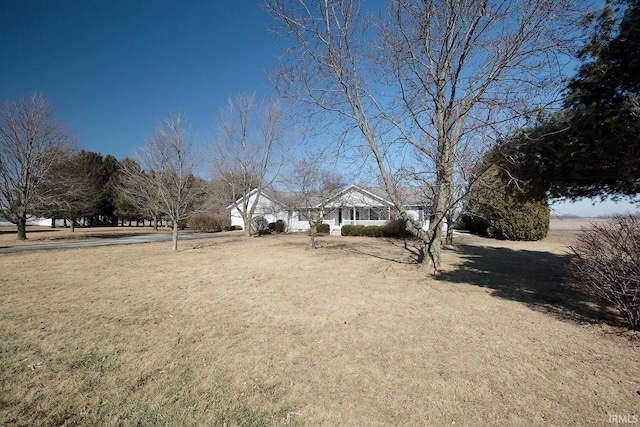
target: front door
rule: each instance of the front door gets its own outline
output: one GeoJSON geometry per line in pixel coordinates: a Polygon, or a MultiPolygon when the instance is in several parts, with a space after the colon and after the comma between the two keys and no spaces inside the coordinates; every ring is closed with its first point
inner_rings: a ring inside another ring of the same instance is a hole
{"type": "Polygon", "coordinates": [[[339,209],[338,212],[338,225],[342,225],[342,209],[339,209]]]}

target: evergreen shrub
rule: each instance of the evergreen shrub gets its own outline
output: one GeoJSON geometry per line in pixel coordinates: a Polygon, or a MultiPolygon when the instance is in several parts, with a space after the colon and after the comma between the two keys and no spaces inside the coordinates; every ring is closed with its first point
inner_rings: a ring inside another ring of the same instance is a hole
{"type": "Polygon", "coordinates": [[[330,232],[330,228],[329,224],[323,223],[316,225],[316,233],[322,233],[329,234],[330,232]]]}
{"type": "Polygon", "coordinates": [[[480,235],[503,240],[510,240],[533,241],[542,239],[547,236],[550,220],[550,211],[547,199],[531,200],[525,199],[523,194],[518,189],[512,188],[501,179],[495,170],[470,193],[470,197],[460,221],[463,228],[480,235]]]}
{"type": "Polygon", "coordinates": [[[371,225],[373,226],[355,225],[344,225],[341,229],[341,236],[354,236],[377,237],[386,237],[387,235],[386,230],[384,226],[379,226],[371,225]]]}
{"type": "Polygon", "coordinates": [[[285,221],[281,220],[276,220],[278,221],[269,223],[268,228],[270,232],[275,233],[282,233],[286,231],[285,221]]]}

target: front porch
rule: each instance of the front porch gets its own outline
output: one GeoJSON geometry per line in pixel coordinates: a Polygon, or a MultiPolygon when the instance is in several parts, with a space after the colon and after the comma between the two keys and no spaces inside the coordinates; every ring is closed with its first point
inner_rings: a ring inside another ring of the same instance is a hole
{"type": "Polygon", "coordinates": [[[343,207],[334,210],[326,214],[323,219],[323,223],[330,225],[330,234],[337,234],[343,225],[383,226],[386,224],[391,214],[391,207],[343,207]]]}

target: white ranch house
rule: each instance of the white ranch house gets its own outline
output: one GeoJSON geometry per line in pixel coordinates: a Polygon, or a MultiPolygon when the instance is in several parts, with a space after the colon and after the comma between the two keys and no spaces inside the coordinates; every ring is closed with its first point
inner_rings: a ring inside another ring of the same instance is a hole
{"type": "MultiPolygon", "coordinates": [[[[395,209],[390,201],[386,199],[382,190],[378,188],[372,189],[366,189],[353,184],[332,196],[326,203],[310,206],[310,209],[324,209],[324,216],[323,223],[329,224],[331,233],[339,233],[342,225],[384,225],[389,219],[395,215],[395,209]]],[[[310,227],[307,217],[303,214],[308,208],[303,207],[295,208],[288,208],[274,197],[262,192],[252,218],[263,216],[269,222],[283,221],[287,231],[308,231],[310,227]]],[[[419,190],[410,191],[406,190],[405,200],[407,211],[415,223],[426,229],[429,224],[430,197],[425,196],[420,197],[419,190]]],[[[227,208],[230,212],[231,225],[245,226],[242,217],[236,205],[253,205],[258,193],[255,189],[227,208]]]]}

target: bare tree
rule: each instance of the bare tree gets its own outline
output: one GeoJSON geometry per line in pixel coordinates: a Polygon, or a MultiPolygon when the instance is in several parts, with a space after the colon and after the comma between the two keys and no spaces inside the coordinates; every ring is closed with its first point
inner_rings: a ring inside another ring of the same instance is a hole
{"type": "Polygon", "coordinates": [[[363,14],[363,2],[356,0],[267,0],[266,7],[279,24],[280,31],[295,39],[286,50],[278,81],[280,89],[322,112],[333,113],[362,138],[377,167],[388,194],[410,231],[424,242],[430,265],[439,267],[443,219],[457,204],[461,195],[454,195],[454,173],[466,177],[471,184],[483,174],[479,169],[466,170],[458,160],[462,152],[478,156],[514,127],[520,126],[530,113],[555,100],[562,64],[559,58],[575,35],[575,24],[578,20],[571,1],[527,0],[490,1],[486,0],[390,0],[385,13],[375,16],[363,14]],[[398,170],[411,170],[410,180],[402,184],[429,186],[433,193],[433,206],[428,230],[418,228],[408,216],[394,176],[398,170]]]}
{"type": "Polygon", "coordinates": [[[154,230],[158,231],[158,223],[164,214],[158,190],[155,181],[154,171],[144,171],[138,162],[129,158],[125,158],[120,163],[120,167],[117,173],[117,182],[118,194],[116,203],[121,211],[135,212],[151,220],[154,230]]]}
{"type": "Polygon", "coordinates": [[[318,226],[323,223],[325,216],[338,207],[330,205],[330,200],[344,185],[340,175],[332,171],[323,168],[318,161],[306,160],[297,160],[292,170],[283,184],[288,191],[286,195],[281,195],[277,198],[287,204],[288,210],[295,211],[309,223],[310,229],[309,249],[315,248],[315,240],[318,226]]]}
{"type": "Polygon", "coordinates": [[[41,193],[43,180],[58,159],[58,155],[69,150],[72,145],[67,131],[62,123],[55,118],[52,105],[40,94],[34,94],[16,102],[7,100],[0,108],[0,214],[9,221],[17,225],[17,239],[22,240],[26,239],[26,227],[27,217],[33,213],[41,193]]]}
{"type": "Polygon", "coordinates": [[[213,146],[214,180],[222,181],[227,196],[243,218],[245,235],[249,236],[251,232],[251,221],[264,189],[268,189],[277,177],[287,152],[287,148],[284,139],[284,116],[279,102],[272,102],[262,105],[257,105],[255,94],[250,95],[239,95],[234,98],[229,98],[227,106],[221,108],[217,122],[217,130],[213,146]],[[248,197],[249,191],[256,189],[256,197],[248,197]]]}
{"type": "Polygon", "coordinates": [[[122,162],[124,188],[129,201],[140,203],[147,209],[153,210],[156,205],[171,222],[173,227],[172,249],[177,251],[178,231],[181,223],[194,213],[198,212],[204,200],[205,186],[203,181],[195,176],[197,162],[195,140],[189,129],[187,121],[183,114],[177,113],[160,120],[153,135],[147,138],[138,157],[139,170],[133,162],[122,162]]]}
{"type": "Polygon", "coordinates": [[[229,169],[226,171],[218,171],[215,176],[210,182],[210,189],[211,199],[209,203],[211,210],[220,214],[228,215],[227,207],[234,204],[235,201],[244,194],[259,186],[259,179],[251,175],[229,169]]]}

